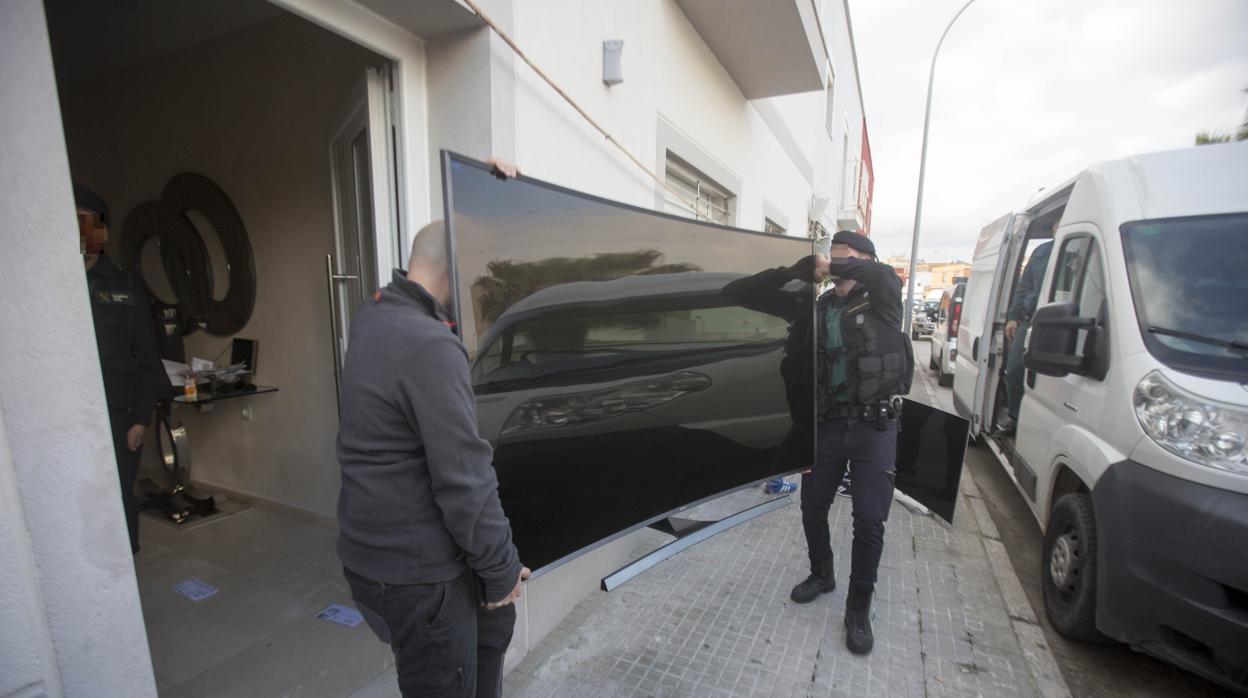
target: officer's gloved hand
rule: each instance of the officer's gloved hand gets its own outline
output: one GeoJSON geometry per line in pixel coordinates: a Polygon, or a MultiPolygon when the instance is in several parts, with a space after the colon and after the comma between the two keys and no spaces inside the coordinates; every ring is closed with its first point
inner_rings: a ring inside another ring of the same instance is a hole
{"type": "Polygon", "coordinates": [[[809,255],[800,259],[789,268],[794,278],[809,283],[817,283],[829,277],[829,259],[821,255],[809,255]]]}

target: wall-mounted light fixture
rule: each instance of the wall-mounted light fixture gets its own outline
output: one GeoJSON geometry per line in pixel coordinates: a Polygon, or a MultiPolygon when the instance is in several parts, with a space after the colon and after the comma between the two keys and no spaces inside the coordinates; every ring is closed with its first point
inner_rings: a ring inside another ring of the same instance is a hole
{"type": "Polygon", "coordinates": [[[603,70],[602,81],[609,87],[623,82],[621,62],[621,57],[624,41],[620,40],[605,40],[603,44],[603,70]]]}

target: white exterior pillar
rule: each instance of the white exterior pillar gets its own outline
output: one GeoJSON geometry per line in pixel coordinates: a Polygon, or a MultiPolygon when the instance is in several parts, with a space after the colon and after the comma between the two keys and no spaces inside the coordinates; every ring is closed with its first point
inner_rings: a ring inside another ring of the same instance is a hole
{"type": "Polygon", "coordinates": [[[156,691],[123,512],[83,267],[79,254],[70,179],[43,5],[39,0],[6,0],[0,3],[0,490],[0,696],[156,696],[156,691]]]}

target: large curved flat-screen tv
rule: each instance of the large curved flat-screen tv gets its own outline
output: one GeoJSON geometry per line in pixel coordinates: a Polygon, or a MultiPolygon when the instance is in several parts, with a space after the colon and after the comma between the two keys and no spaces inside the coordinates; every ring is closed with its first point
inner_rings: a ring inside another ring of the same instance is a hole
{"type": "Polygon", "coordinates": [[[749,309],[730,300],[724,286],[762,271],[790,265],[812,252],[811,240],[735,229],[601,199],[529,178],[501,181],[482,163],[444,152],[442,162],[454,301],[460,334],[469,352],[480,433],[493,444],[500,496],[522,560],[536,572],[547,570],[625,533],[660,520],[685,507],[750,484],[811,466],[814,441],[812,333],[814,307],[810,289],[793,280],[778,287],[792,301],[783,309],[749,309]]]}

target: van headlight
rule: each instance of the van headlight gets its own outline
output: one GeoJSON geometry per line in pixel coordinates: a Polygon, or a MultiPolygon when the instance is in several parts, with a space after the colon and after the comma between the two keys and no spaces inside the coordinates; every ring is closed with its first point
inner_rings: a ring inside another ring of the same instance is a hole
{"type": "Polygon", "coordinates": [[[1172,383],[1156,370],[1144,377],[1136,387],[1134,395],[1135,413],[1146,434],[1164,449],[1193,462],[1229,472],[1248,475],[1248,411],[1238,407],[1210,401],[1188,393],[1172,383]]]}

